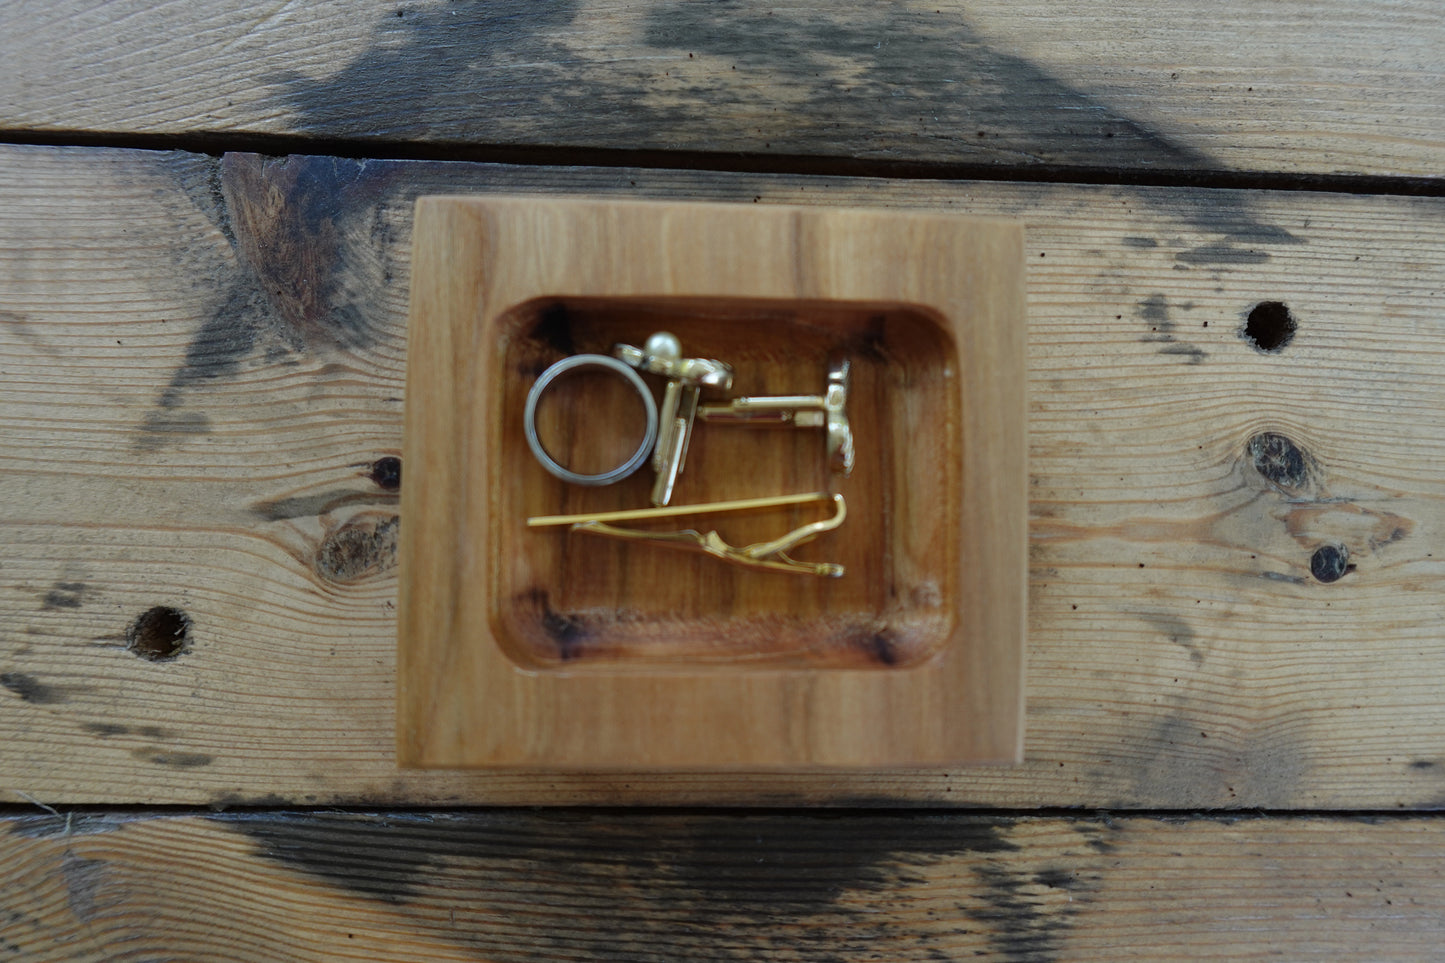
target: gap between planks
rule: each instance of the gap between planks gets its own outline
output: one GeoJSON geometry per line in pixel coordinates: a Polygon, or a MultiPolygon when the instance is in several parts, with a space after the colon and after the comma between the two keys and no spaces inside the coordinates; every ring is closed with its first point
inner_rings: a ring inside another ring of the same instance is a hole
{"type": "Polygon", "coordinates": [[[917,180],[1034,183],[1038,184],[1333,193],[1372,196],[1445,197],[1445,176],[1342,174],[1213,168],[1134,168],[1122,166],[1057,165],[1007,165],[940,161],[762,153],[458,143],[361,138],[343,139],[286,134],[215,133],[145,134],[114,132],[0,130],[0,145],[186,152],[220,157],[228,153],[252,153],[270,156],[303,155],[339,157],[353,160],[461,162],[561,168],[624,168],[637,170],[917,180]]]}

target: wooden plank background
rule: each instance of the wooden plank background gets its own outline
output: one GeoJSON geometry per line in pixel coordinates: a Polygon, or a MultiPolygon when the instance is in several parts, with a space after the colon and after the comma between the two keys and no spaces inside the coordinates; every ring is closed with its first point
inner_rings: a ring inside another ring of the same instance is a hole
{"type": "Polygon", "coordinates": [[[1353,945],[1371,960],[1418,960],[1436,953],[1445,934],[1444,850],[1433,820],[1415,817],[1372,820],[983,817],[958,814],[548,814],[502,810],[467,814],[236,814],[174,817],[95,813],[12,817],[0,832],[9,859],[0,865],[0,906],[8,913],[0,953],[35,962],[98,959],[123,948],[127,959],[454,961],[460,960],[719,961],[747,959],[932,961],[981,957],[1005,960],[1319,959],[1353,945]]]}
{"type": "Polygon", "coordinates": [[[4,461],[0,474],[8,548],[0,580],[11,619],[0,763],[12,787],[48,801],[219,804],[275,799],[331,804],[537,802],[538,776],[398,772],[393,757],[395,493],[374,481],[376,463],[399,453],[410,207],[415,195],[460,189],[942,208],[1023,218],[1029,240],[1031,559],[1027,764],[1021,768],[899,774],[546,778],[546,801],[620,803],[926,801],[995,806],[1379,808],[1431,806],[1445,797],[1440,612],[1442,479],[1445,337],[1437,307],[1445,276],[1440,199],[1167,189],[863,180],[262,157],[12,148],[0,168],[4,248],[4,461]],[[189,650],[171,662],[147,662],[126,650],[127,626],[154,606],[175,606],[191,619],[189,650]],[[1274,355],[1240,337],[1246,314],[1265,299],[1281,300],[1299,321],[1294,341],[1274,355]],[[1315,551],[1343,545],[1355,569],[1329,585],[1310,574],[1315,551]],[[1250,447],[1264,435],[1278,435],[1297,464],[1250,447]]]}
{"type": "Polygon", "coordinates": [[[25,0],[13,4],[0,71],[0,126],[30,132],[207,136],[221,146],[229,135],[294,135],[392,144],[708,152],[979,165],[1019,172],[1046,165],[1161,171],[1223,170],[1437,176],[1445,172],[1445,99],[1439,95],[1445,22],[1433,6],[1409,0],[1288,2],[1233,0],[1201,6],[1181,0],[940,0],[879,4],[858,0],[740,0],[725,4],[670,0],[495,0],[469,6],[437,0],[306,0],[264,5],[228,0],[195,5],[128,0],[25,0]]]}
{"type": "Polygon", "coordinates": [[[64,2],[14,5],[0,52],[0,253],[0,959],[152,958],[334,959],[995,958],[1429,958],[1440,946],[1445,657],[1442,618],[1445,375],[1442,19],[1421,4],[1143,3],[908,5],[286,3],[269,8],[64,2]],[[457,191],[869,206],[1019,217],[1028,243],[1031,547],[1027,761],[1021,768],[813,776],[471,774],[398,771],[392,755],[395,569],[411,202],[421,194],[457,191]],[[540,799],[560,806],[845,806],[846,813],[474,809],[540,799]],[[1247,318],[1260,303],[1284,305],[1294,336],[1275,351],[1250,341],[1247,318]],[[1267,810],[1248,820],[1201,812],[1267,810]]]}

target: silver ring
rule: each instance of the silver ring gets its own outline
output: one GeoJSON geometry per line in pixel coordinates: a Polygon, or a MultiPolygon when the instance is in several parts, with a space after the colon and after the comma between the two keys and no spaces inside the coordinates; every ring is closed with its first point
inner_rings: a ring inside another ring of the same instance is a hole
{"type": "Polygon", "coordinates": [[[602,354],[580,354],[565,358],[548,367],[538,378],[530,390],[527,398],[524,423],[527,442],[537,460],[551,474],[565,481],[584,486],[601,486],[613,483],[631,475],[647,460],[656,442],[658,431],[658,411],[651,392],[636,371],[620,360],[602,354]],[[620,374],[626,378],[643,401],[647,423],[645,435],[637,450],[622,464],[608,471],[590,475],[575,472],[559,464],[544,448],[536,430],[536,410],[542,394],[557,378],[571,371],[587,368],[599,368],[620,374]]]}

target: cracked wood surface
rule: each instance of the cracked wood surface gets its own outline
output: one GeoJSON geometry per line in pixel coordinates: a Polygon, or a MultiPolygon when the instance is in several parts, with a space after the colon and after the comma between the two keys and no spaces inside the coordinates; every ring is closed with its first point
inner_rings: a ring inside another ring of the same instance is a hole
{"type": "Polygon", "coordinates": [[[38,815],[0,819],[0,957],[40,961],[183,959],[434,961],[719,961],[748,959],[936,961],[980,957],[1005,961],[1319,959],[1417,960],[1437,957],[1445,932],[1445,843],[1439,821],[1426,818],[1006,818],[960,814],[561,814],[500,810],[466,815],[256,813],[174,817],[96,814],[38,815]]]}
{"type": "Polygon", "coordinates": [[[396,143],[515,148],[548,147],[821,157],[973,165],[1014,172],[1055,165],[1142,171],[1245,171],[1440,176],[1445,155],[1445,99],[1441,99],[1445,21],[1431,5],[1407,0],[1297,3],[1238,0],[1207,5],[1155,0],[1001,0],[889,3],[744,0],[736,3],[493,0],[484,4],[310,0],[261,5],[234,0],[202,4],[31,0],[8,6],[6,56],[0,59],[0,130],[58,135],[213,137],[274,135],[396,143]]]}
{"type": "Polygon", "coordinates": [[[195,804],[786,803],[1305,809],[1435,808],[1443,801],[1440,609],[1445,331],[1438,307],[1445,271],[1440,199],[1284,193],[804,177],[162,153],[96,149],[6,148],[0,154],[0,491],[5,556],[0,559],[0,787],[10,802],[195,804]],[[1026,223],[1030,333],[1031,577],[1027,757],[1021,769],[811,776],[471,774],[398,772],[392,755],[396,515],[411,201],[422,193],[493,191],[895,207],[1018,217],[1026,223]],[[1264,353],[1242,336],[1250,310],[1265,300],[1286,305],[1298,328],[1281,351],[1264,353]]]}

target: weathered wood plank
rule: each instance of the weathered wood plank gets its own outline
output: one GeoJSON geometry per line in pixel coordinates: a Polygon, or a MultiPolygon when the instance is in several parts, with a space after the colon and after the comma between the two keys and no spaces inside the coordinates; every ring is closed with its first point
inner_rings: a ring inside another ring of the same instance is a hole
{"type": "Polygon", "coordinates": [[[1441,99],[1445,22],[1432,7],[1407,0],[1363,4],[1334,0],[1309,5],[1238,0],[1201,7],[1186,0],[1092,0],[1080,3],[1000,0],[892,3],[747,0],[735,3],[498,0],[473,6],[426,0],[396,3],[307,0],[262,8],[239,0],[203,4],[69,1],[21,4],[10,12],[0,63],[0,129],[119,134],[276,134],[491,146],[559,146],[821,156],[1017,167],[1071,165],[1136,169],[1440,175],[1445,154],[1445,99],[1441,99]]]}
{"type": "Polygon", "coordinates": [[[196,803],[837,802],[884,799],[1007,806],[1431,808],[1445,802],[1441,529],[1445,522],[1445,326],[1438,306],[1445,275],[1442,200],[403,163],[26,148],[0,153],[0,545],[0,772],[10,800],[196,803]],[[410,205],[417,194],[474,190],[882,206],[1022,217],[1029,260],[1032,532],[1027,761],[1021,769],[804,777],[472,775],[401,772],[394,767],[394,559],[410,205]],[[1282,351],[1263,353],[1240,335],[1252,306],[1267,299],[1287,304],[1299,328],[1282,351]],[[168,608],[140,626],[141,643],[164,652],[184,629],[181,655],[151,662],[127,649],[127,631],[143,613],[168,608]],[[1340,546],[1353,567],[1328,584],[1310,574],[1330,575],[1340,546]]]}
{"type": "Polygon", "coordinates": [[[778,959],[801,960],[945,960],[983,956],[1003,960],[1435,959],[1445,936],[1445,832],[1439,819],[1413,817],[1378,820],[1299,818],[1204,819],[1002,818],[961,815],[622,815],[496,811],[453,815],[257,814],[180,818],[91,815],[10,817],[0,831],[0,954],[35,961],[133,959],[610,961],[778,959]]]}

